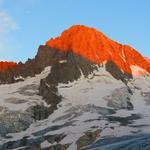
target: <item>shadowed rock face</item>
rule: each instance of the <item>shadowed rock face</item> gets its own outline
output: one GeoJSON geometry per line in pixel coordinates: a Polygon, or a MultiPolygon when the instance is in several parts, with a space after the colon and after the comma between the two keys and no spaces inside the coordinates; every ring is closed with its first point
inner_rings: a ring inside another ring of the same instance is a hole
{"type": "MultiPolygon", "coordinates": [[[[48,80],[53,83],[57,81],[58,82],[66,83],[69,81],[77,80],[81,75],[82,74],[86,77],[94,71],[92,70],[97,70],[97,66],[100,66],[100,64],[98,65],[93,62],[92,62],[81,56],[76,54],[74,54],[72,50],[65,52],[63,52],[57,49],[46,46],[40,46],[38,50],[38,52],[34,59],[28,59],[24,64],[20,62],[17,66],[16,68],[11,68],[3,72],[0,72],[0,79],[1,83],[11,83],[16,82],[22,80],[22,79],[15,80],[14,77],[18,77],[21,76],[24,78],[28,76],[35,76],[35,74],[39,74],[46,66],[52,66],[51,73],[47,79],[48,80]]],[[[106,65],[106,70],[112,74],[117,80],[121,79],[122,81],[126,78],[132,78],[132,75],[124,73],[122,73],[120,69],[111,61],[109,61],[106,65]]]]}
{"type": "Polygon", "coordinates": [[[125,83],[127,83],[128,79],[133,78],[132,75],[133,74],[126,73],[121,71],[113,61],[108,61],[106,64],[106,71],[107,71],[115,78],[119,80],[121,80],[125,83]]]}
{"type": "Polygon", "coordinates": [[[51,72],[47,78],[46,79],[48,82],[49,83],[58,85],[56,84],[60,83],[66,83],[71,82],[78,79],[82,75],[84,75],[86,77],[90,74],[95,70],[97,69],[97,65],[80,56],[76,55],[74,55],[72,51],[69,51],[63,54],[65,55],[62,57],[62,61],[63,62],[59,61],[52,65],[51,72]]]}
{"type": "Polygon", "coordinates": [[[4,72],[0,72],[0,79],[1,83],[12,83],[17,81],[13,79],[15,78],[13,77],[17,77],[22,76],[24,78],[28,76],[35,76],[35,74],[39,74],[42,70],[43,71],[46,66],[50,66],[51,65],[60,58],[60,54],[59,53],[56,49],[50,48],[46,46],[40,46],[38,50],[38,52],[34,59],[29,59],[23,64],[22,62],[18,63],[17,67],[13,69],[14,68],[9,69],[4,72]]]}
{"type": "Polygon", "coordinates": [[[82,137],[81,136],[77,142],[77,148],[78,150],[82,149],[86,146],[92,144],[100,134],[101,131],[99,129],[93,132],[86,132],[82,137]]]}

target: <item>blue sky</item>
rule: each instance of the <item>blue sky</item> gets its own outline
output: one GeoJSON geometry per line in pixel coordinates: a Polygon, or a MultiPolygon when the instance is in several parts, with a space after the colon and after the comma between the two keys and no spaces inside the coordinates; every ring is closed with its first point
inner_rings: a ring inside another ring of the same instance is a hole
{"type": "Polygon", "coordinates": [[[124,44],[128,44],[135,48],[144,55],[150,58],[150,0],[0,0],[0,60],[24,61],[35,56],[39,45],[44,44],[49,38],[58,36],[62,31],[75,24],[81,24],[89,26],[96,28],[104,33],[112,39],[124,44]]]}

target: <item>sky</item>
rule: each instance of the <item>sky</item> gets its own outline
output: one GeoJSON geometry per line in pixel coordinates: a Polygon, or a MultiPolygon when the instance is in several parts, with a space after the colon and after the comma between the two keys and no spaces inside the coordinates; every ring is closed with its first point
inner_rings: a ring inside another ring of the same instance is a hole
{"type": "Polygon", "coordinates": [[[112,39],[117,41],[123,44],[127,44],[132,46],[146,57],[150,58],[150,0],[0,0],[0,60],[16,61],[17,62],[21,61],[25,62],[28,58],[32,58],[36,55],[39,45],[44,45],[46,41],[53,37],[60,35],[63,31],[71,26],[76,24],[80,24],[88,26],[93,27],[102,32],[112,39]]]}

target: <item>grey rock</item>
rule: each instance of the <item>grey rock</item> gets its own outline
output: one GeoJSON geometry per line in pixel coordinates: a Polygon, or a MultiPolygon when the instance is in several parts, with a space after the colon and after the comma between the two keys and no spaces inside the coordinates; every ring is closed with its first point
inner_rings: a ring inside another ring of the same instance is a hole
{"type": "Polygon", "coordinates": [[[112,107],[116,109],[125,109],[132,110],[133,108],[133,106],[131,102],[130,101],[132,95],[130,91],[127,87],[122,87],[124,88],[116,89],[115,92],[114,90],[112,94],[104,98],[104,99],[108,101],[108,104],[106,104],[110,107],[112,107]]]}

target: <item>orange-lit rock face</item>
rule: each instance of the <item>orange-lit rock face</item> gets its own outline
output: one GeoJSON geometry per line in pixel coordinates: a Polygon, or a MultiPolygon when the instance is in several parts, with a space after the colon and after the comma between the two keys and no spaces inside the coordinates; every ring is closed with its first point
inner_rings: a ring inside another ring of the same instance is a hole
{"type": "Polygon", "coordinates": [[[75,53],[80,55],[98,64],[107,61],[111,60],[116,63],[117,66],[125,72],[130,73],[131,73],[130,65],[136,65],[144,69],[148,72],[150,73],[150,61],[144,57],[134,49],[132,47],[125,45],[120,44],[110,39],[102,33],[93,28],[90,28],[85,26],[79,25],[75,25],[70,28],[62,33],[61,36],[54,39],[53,38],[49,40],[46,44],[47,45],[58,49],[62,51],[66,51],[71,50],[75,53]]]}
{"type": "Polygon", "coordinates": [[[1,61],[0,64],[0,72],[4,71],[10,68],[14,68],[18,65],[16,63],[12,62],[5,62],[1,61]]]}

